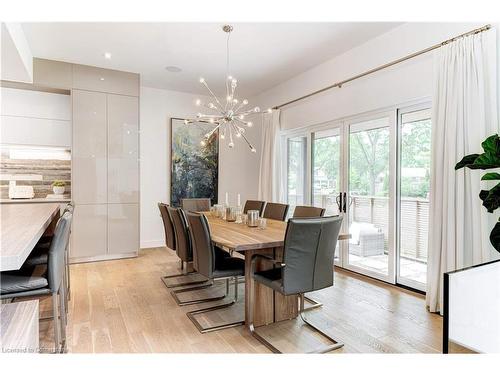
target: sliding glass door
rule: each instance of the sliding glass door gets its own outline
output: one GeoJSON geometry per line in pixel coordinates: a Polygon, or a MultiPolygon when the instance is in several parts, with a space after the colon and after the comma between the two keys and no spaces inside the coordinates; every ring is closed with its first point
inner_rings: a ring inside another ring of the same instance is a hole
{"type": "Polygon", "coordinates": [[[392,283],[397,283],[425,291],[427,260],[428,198],[430,186],[430,158],[431,126],[429,104],[404,108],[395,108],[362,116],[349,118],[302,131],[286,137],[287,163],[286,173],[287,197],[291,214],[296,205],[303,204],[326,208],[326,215],[341,215],[344,219],[342,233],[350,233],[351,239],[338,242],[335,254],[335,265],[392,283]]]}
{"type": "Polygon", "coordinates": [[[307,136],[297,136],[299,137],[288,138],[287,143],[287,201],[290,206],[289,213],[292,213],[297,205],[304,205],[308,203],[307,198],[307,165],[308,161],[307,154],[307,136]]]}
{"type": "Polygon", "coordinates": [[[399,143],[400,148],[398,190],[398,216],[399,220],[398,253],[397,282],[421,290],[425,290],[427,269],[427,248],[429,216],[430,173],[431,161],[431,112],[428,106],[417,106],[399,110],[398,117],[399,143]]]}
{"type": "MultiPolygon", "coordinates": [[[[312,135],[312,166],[311,171],[312,197],[311,202],[313,206],[325,208],[325,216],[339,215],[342,214],[342,208],[340,204],[340,195],[342,191],[343,181],[342,170],[341,166],[342,154],[341,123],[339,123],[326,130],[315,131],[312,135]]],[[[340,262],[340,243],[337,243],[334,255],[336,264],[340,262]]]]}
{"type": "Polygon", "coordinates": [[[312,205],[318,207],[326,208],[325,215],[337,215],[341,212],[338,202],[338,197],[341,191],[341,144],[340,127],[314,132],[312,138],[312,205]]]}
{"type": "Polygon", "coordinates": [[[352,237],[347,243],[344,262],[344,266],[359,272],[388,281],[392,281],[394,277],[393,266],[393,226],[394,218],[393,176],[391,169],[394,152],[393,142],[395,128],[392,113],[388,113],[359,120],[352,120],[347,124],[348,130],[347,140],[348,144],[347,201],[347,216],[349,232],[352,237]]]}

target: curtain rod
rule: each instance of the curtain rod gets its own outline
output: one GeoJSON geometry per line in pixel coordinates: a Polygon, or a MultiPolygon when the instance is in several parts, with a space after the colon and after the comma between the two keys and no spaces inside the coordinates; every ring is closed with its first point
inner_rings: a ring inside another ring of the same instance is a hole
{"type": "Polygon", "coordinates": [[[418,56],[429,52],[433,50],[441,47],[458,39],[471,35],[483,32],[489,30],[492,26],[489,24],[484,26],[459,35],[427,48],[390,62],[357,75],[331,85],[321,89],[300,97],[277,106],[273,107],[273,109],[279,109],[302,100],[331,89],[336,87],[340,88],[347,83],[379,71],[413,58],[418,56]]]}

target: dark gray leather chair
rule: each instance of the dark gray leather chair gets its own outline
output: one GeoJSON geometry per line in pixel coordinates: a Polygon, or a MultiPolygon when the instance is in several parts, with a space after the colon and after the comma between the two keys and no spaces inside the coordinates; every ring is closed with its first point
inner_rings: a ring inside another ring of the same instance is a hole
{"type": "Polygon", "coordinates": [[[66,212],[58,221],[52,241],[49,249],[46,276],[35,276],[30,272],[4,272],[0,273],[0,299],[13,299],[21,297],[37,297],[51,294],[53,309],[55,352],[64,351],[66,336],[66,310],[65,306],[66,300],[65,296],[66,290],[64,286],[64,275],[66,270],[65,263],[65,254],[69,242],[72,217],[71,212],[66,212]]]}
{"type": "Polygon", "coordinates": [[[189,212],[189,211],[198,212],[203,212],[210,211],[211,200],[208,198],[187,198],[185,199],[181,199],[181,207],[184,211],[189,212]]]}
{"type": "MultiPolygon", "coordinates": [[[[42,265],[47,264],[48,258],[48,252],[53,235],[48,236],[43,236],[40,240],[35,246],[35,247],[23,265],[23,267],[30,268],[34,267],[38,265],[42,265]]],[[[74,205],[70,201],[63,211],[63,215],[67,212],[73,213],[74,209],[74,205]]]]}
{"type": "Polygon", "coordinates": [[[165,238],[166,247],[174,251],[176,250],[175,240],[175,236],[172,222],[167,210],[168,204],[163,203],[159,202],[158,205],[164,226],[165,238]]]}
{"type": "MultiPolygon", "coordinates": [[[[218,280],[222,279],[226,280],[226,293],[223,298],[229,294],[229,280],[234,279],[234,298],[231,302],[207,308],[204,308],[186,313],[188,318],[192,321],[201,333],[209,332],[236,326],[244,324],[244,319],[234,322],[230,322],[208,327],[203,327],[196,318],[197,315],[213,311],[227,308],[235,304],[238,299],[238,277],[244,276],[244,260],[239,258],[229,256],[229,254],[216,246],[211,242],[210,232],[207,220],[203,214],[193,213],[188,212],[186,215],[189,225],[189,231],[194,253],[194,267],[202,275],[211,280],[218,280]]],[[[193,303],[205,302],[205,299],[193,303]]]]}
{"type": "MultiPolygon", "coordinates": [[[[167,248],[173,251],[176,251],[176,247],[175,234],[173,225],[172,220],[168,211],[169,205],[165,203],[159,202],[158,205],[159,209],[162,219],[164,228],[165,238],[165,243],[167,248]]],[[[168,279],[177,278],[185,275],[184,261],[180,260],[180,269],[182,273],[171,275],[166,275],[162,277],[162,280],[165,285],[170,288],[171,287],[180,286],[177,284],[168,283],[168,279]]],[[[187,264],[186,269],[187,271],[187,264]]]]}
{"type": "Polygon", "coordinates": [[[259,216],[262,216],[264,208],[264,207],[266,203],[265,201],[251,200],[247,200],[244,207],[243,212],[245,214],[250,210],[258,210],[259,212],[259,216]]]}
{"type": "Polygon", "coordinates": [[[304,218],[319,217],[323,217],[326,209],[322,208],[309,206],[296,206],[294,210],[293,217],[294,218],[304,218]]]}
{"type": "MultiPolygon", "coordinates": [[[[29,256],[24,263],[22,267],[24,269],[31,269],[39,265],[46,265],[48,261],[48,254],[53,235],[43,237],[35,247],[29,256]]],[[[66,289],[66,311],[69,305],[69,301],[71,298],[71,287],[69,255],[69,245],[66,249],[65,256],[66,271],[64,280],[64,284],[66,289]]],[[[74,210],[74,202],[69,202],[66,206],[63,211],[63,215],[67,212],[73,214],[74,210]]]]}
{"type": "Polygon", "coordinates": [[[176,248],[176,253],[182,262],[184,271],[181,275],[168,276],[161,278],[167,287],[174,287],[190,285],[204,283],[208,280],[200,275],[196,272],[188,272],[189,265],[193,260],[193,253],[189,234],[189,230],[183,210],[179,208],[167,207],[167,212],[173,226],[176,248]],[[184,276],[189,277],[189,278],[179,283],[173,284],[166,283],[169,278],[183,276],[184,276]]]}
{"type": "Polygon", "coordinates": [[[272,203],[267,203],[264,210],[262,217],[276,220],[285,221],[288,212],[289,206],[288,204],[272,203]]]}
{"type": "MultiPolygon", "coordinates": [[[[340,348],[344,345],[339,343],[314,324],[308,321],[304,315],[304,293],[319,290],[333,285],[333,266],[335,249],[342,223],[342,217],[328,217],[324,218],[290,219],[287,226],[283,254],[283,262],[261,255],[255,255],[252,259],[252,277],[254,281],[262,284],[286,296],[297,294],[300,300],[299,309],[299,316],[306,324],[332,341],[334,344],[313,352],[325,352],[340,348]],[[255,262],[258,258],[267,261],[275,267],[262,271],[255,272],[255,262]]],[[[253,335],[274,352],[280,352],[275,346],[258,334],[257,330],[253,325],[253,310],[252,301],[254,296],[250,295],[250,329],[253,335]]]]}

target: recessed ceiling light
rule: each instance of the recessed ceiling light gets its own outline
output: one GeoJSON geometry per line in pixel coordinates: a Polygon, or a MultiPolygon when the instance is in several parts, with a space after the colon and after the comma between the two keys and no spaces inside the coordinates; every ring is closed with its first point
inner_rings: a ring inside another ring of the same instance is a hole
{"type": "Polygon", "coordinates": [[[107,52],[105,52],[104,55],[105,59],[109,59],[107,60],[111,59],[112,55],[111,53],[107,52]]]}
{"type": "Polygon", "coordinates": [[[176,66],[167,66],[165,69],[170,72],[174,73],[178,73],[182,71],[182,69],[176,66]]]}

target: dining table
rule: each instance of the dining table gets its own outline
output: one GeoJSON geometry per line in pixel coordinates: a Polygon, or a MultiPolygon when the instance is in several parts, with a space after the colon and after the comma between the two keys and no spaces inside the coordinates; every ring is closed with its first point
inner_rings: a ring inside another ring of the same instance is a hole
{"type": "Polygon", "coordinates": [[[27,203],[22,205],[14,204],[0,204],[1,227],[0,238],[0,271],[6,271],[19,270],[34,248],[37,243],[44,234],[50,234],[54,229],[60,214],[60,203],[27,203]]]}
{"type": "MultiPolygon", "coordinates": [[[[298,300],[297,295],[285,296],[259,283],[254,282],[252,276],[252,259],[254,255],[258,254],[267,256],[279,261],[283,261],[283,249],[287,223],[279,220],[266,219],[266,227],[262,229],[257,227],[250,227],[245,224],[227,221],[209,212],[203,212],[208,222],[212,240],[216,245],[232,252],[237,252],[244,256],[245,264],[245,325],[249,325],[250,309],[249,297],[253,294],[253,323],[255,327],[266,325],[272,323],[295,318],[298,314],[298,300]]],[[[260,271],[272,268],[273,264],[257,257],[254,266],[254,271],[260,271]]],[[[340,233],[338,240],[344,240],[349,239],[351,235],[340,233]]]]}

